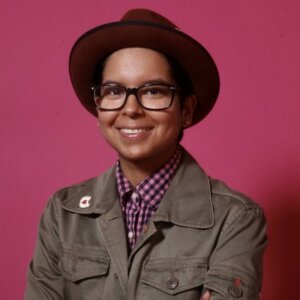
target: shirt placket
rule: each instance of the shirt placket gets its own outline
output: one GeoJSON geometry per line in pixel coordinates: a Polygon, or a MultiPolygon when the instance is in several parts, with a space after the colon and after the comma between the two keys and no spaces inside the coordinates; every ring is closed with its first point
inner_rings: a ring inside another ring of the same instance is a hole
{"type": "Polygon", "coordinates": [[[138,192],[134,190],[131,195],[130,199],[132,203],[129,214],[128,231],[128,236],[129,242],[131,249],[133,248],[136,242],[137,238],[138,230],[137,226],[140,209],[141,202],[140,199],[138,192]]]}

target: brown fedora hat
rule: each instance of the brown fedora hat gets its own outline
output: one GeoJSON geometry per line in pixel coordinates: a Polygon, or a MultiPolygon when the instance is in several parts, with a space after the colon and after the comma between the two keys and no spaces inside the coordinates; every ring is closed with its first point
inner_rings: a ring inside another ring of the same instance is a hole
{"type": "Polygon", "coordinates": [[[168,55],[177,61],[186,71],[192,81],[194,92],[197,98],[197,105],[193,120],[192,125],[203,119],[211,110],[215,103],[219,93],[220,82],[217,68],[212,58],[205,48],[195,40],[181,31],[172,22],[155,12],[145,9],[135,9],[127,12],[120,21],[102,25],[91,30],[82,35],[76,42],[73,47],[70,55],[69,66],[69,72],[74,89],[81,102],[90,113],[97,116],[97,113],[92,94],[91,88],[94,83],[95,73],[101,61],[111,53],[123,48],[136,47],[140,47],[152,49],[168,55]]]}

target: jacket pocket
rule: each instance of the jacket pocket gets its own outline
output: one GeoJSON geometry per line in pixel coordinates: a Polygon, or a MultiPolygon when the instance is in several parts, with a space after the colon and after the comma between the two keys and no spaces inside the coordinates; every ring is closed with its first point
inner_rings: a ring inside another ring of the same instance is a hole
{"type": "Polygon", "coordinates": [[[108,271],[110,260],[108,255],[106,251],[98,248],[84,247],[76,245],[69,245],[63,244],[62,247],[61,266],[62,272],[65,278],[73,282],[79,281],[87,278],[106,275],[108,271]]]}
{"type": "Polygon", "coordinates": [[[173,258],[164,258],[149,260],[145,263],[140,281],[144,284],[144,299],[154,299],[155,296],[158,299],[175,299],[170,296],[177,295],[176,299],[195,299],[200,298],[201,292],[207,269],[207,265],[204,259],[196,257],[177,257],[173,258]]]}
{"type": "Polygon", "coordinates": [[[61,248],[61,257],[60,266],[63,277],[65,278],[64,283],[64,299],[69,300],[91,300],[102,299],[102,295],[105,283],[108,275],[110,260],[108,254],[104,249],[93,247],[84,247],[76,245],[69,245],[63,244],[61,248]]]}

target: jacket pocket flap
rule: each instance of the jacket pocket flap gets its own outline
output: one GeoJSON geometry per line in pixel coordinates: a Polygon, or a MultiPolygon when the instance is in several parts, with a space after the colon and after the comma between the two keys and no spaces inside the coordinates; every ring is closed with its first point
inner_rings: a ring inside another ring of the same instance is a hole
{"type": "Polygon", "coordinates": [[[101,276],[105,275],[108,271],[110,260],[108,255],[106,251],[100,248],[84,247],[76,245],[62,245],[62,252],[60,264],[64,277],[73,282],[81,280],[92,277],[101,276]]]}
{"type": "Polygon", "coordinates": [[[189,289],[195,288],[202,285],[204,281],[205,276],[207,269],[207,265],[202,258],[179,257],[174,258],[165,258],[150,260],[145,263],[142,274],[141,279],[143,283],[151,286],[171,295],[173,295],[189,289]]]}

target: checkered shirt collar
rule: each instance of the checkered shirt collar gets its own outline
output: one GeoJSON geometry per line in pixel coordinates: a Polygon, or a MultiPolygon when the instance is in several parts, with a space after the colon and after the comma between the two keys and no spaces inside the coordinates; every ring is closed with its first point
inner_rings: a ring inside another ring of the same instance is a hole
{"type": "Polygon", "coordinates": [[[182,156],[182,149],[180,145],[176,152],[170,160],[156,172],[146,178],[136,186],[136,188],[133,187],[123,173],[120,164],[119,159],[116,163],[116,171],[117,185],[120,196],[122,202],[125,201],[125,195],[129,192],[134,190],[138,192],[143,201],[147,202],[148,206],[155,208],[158,204],[166,191],[173,176],[177,170],[180,164],[182,156]]]}

